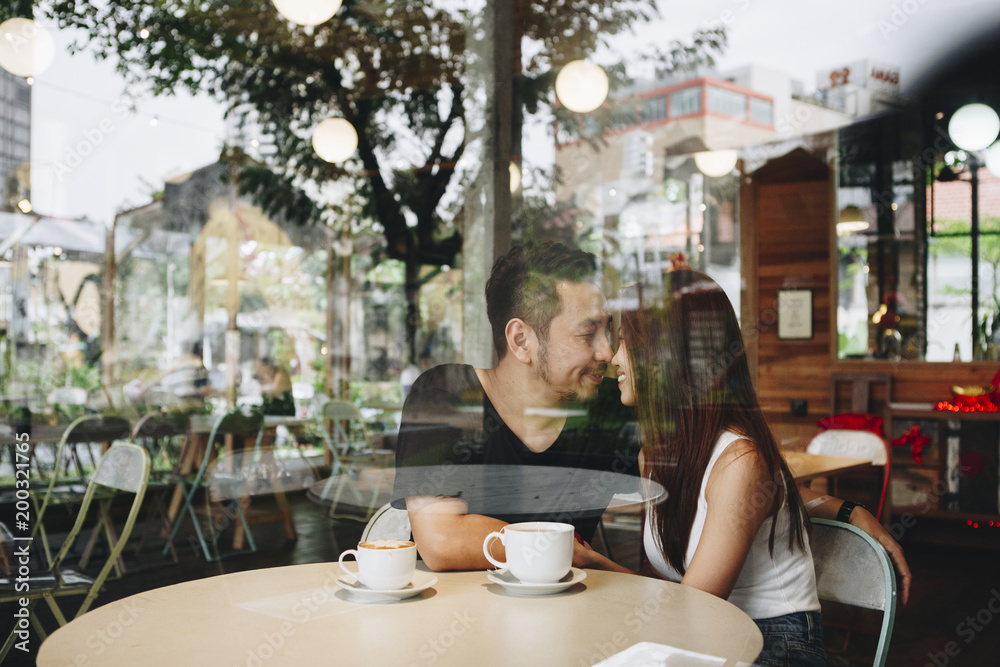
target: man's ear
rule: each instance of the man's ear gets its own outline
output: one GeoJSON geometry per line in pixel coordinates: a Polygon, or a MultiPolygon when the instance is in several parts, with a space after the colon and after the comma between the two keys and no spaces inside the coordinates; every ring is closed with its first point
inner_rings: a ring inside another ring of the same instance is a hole
{"type": "Polygon", "coordinates": [[[516,359],[522,363],[530,364],[533,359],[536,336],[532,328],[522,320],[518,318],[514,318],[509,320],[505,328],[505,334],[509,352],[514,355],[516,359]]]}

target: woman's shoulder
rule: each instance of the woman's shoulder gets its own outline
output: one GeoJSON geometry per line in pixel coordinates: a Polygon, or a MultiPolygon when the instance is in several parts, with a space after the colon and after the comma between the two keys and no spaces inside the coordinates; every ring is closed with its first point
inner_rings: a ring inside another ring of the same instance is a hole
{"type": "Polygon", "coordinates": [[[709,475],[709,486],[717,479],[726,478],[728,483],[740,479],[751,481],[768,477],[768,469],[757,445],[751,440],[736,433],[725,432],[717,446],[722,447],[722,451],[717,453],[716,461],[709,475]]]}

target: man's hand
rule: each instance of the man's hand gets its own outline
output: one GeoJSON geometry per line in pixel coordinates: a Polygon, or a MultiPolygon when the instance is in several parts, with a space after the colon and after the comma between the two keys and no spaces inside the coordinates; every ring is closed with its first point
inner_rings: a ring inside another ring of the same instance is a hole
{"type": "MultiPolygon", "coordinates": [[[[407,496],[407,506],[412,532],[417,549],[426,566],[434,571],[489,569],[493,566],[486,559],[483,552],[483,543],[489,533],[500,530],[506,523],[494,518],[467,513],[467,503],[453,498],[407,496]]],[[[503,560],[505,556],[502,543],[494,540],[492,550],[495,559],[503,560]]]]}

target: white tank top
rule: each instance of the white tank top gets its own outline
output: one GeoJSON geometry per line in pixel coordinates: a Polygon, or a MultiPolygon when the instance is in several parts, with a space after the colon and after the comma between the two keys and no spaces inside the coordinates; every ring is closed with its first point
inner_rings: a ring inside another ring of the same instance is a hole
{"type": "MultiPolygon", "coordinates": [[[[728,600],[754,619],[764,619],[797,612],[820,610],[816,589],[815,574],[811,552],[807,539],[804,551],[796,545],[789,546],[790,514],[786,504],[780,508],[775,533],[773,557],[768,551],[771,522],[770,516],[764,520],[752,544],[743,567],[728,600]]],[[[690,564],[703,532],[708,506],[705,494],[710,473],[722,453],[741,436],[731,432],[724,432],[717,441],[703,479],[684,563],[686,569],[690,564]]],[[[643,533],[644,548],[651,565],[662,577],[679,583],[683,575],[669,566],[656,545],[651,526],[651,515],[647,512],[643,533]]]]}

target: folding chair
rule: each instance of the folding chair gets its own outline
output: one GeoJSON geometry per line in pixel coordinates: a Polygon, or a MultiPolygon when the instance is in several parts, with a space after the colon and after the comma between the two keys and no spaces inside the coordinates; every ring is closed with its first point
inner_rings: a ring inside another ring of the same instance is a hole
{"type": "Polygon", "coordinates": [[[385,504],[372,515],[362,533],[360,542],[372,540],[389,539],[410,540],[412,535],[408,511],[394,508],[389,504],[385,504]]]}
{"type": "Polygon", "coordinates": [[[866,533],[847,523],[813,518],[810,542],[816,576],[818,599],[868,609],[882,611],[882,622],[873,664],[877,667],[882,667],[885,663],[894,623],[896,603],[896,582],[894,570],[886,550],[866,533]]]}
{"type": "Polygon", "coordinates": [[[51,505],[69,505],[79,503],[88,490],[81,458],[77,450],[82,446],[92,453],[91,447],[95,443],[113,442],[127,437],[130,430],[130,425],[127,420],[117,417],[106,417],[95,413],[77,418],[67,426],[55,450],[52,470],[47,480],[42,477],[41,482],[47,485],[40,506],[36,494],[32,494],[32,499],[35,506],[35,522],[32,534],[40,537],[46,559],[46,564],[50,565],[52,561],[51,551],[43,519],[51,505]],[[71,457],[76,459],[78,476],[67,475],[71,457]]]}
{"type": "Polygon", "coordinates": [[[30,577],[26,591],[21,587],[15,588],[16,581],[12,579],[0,580],[0,603],[27,598],[27,618],[17,619],[0,653],[0,663],[20,637],[26,638],[29,626],[33,627],[43,641],[47,634],[37,615],[31,612],[39,599],[44,599],[59,625],[64,626],[67,621],[55,598],[76,595],[86,595],[73,619],[87,612],[101,590],[110,571],[117,561],[134,525],[141,506],[149,476],[150,462],[147,452],[140,447],[130,444],[116,444],[103,455],[83,497],[75,523],[52,564],[47,575],[30,577]],[[101,490],[124,491],[134,494],[127,520],[118,539],[113,545],[98,575],[93,579],[72,570],[62,570],[61,565],[82,527],[95,494],[101,490]]]}
{"type": "MultiPolygon", "coordinates": [[[[180,452],[183,448],[188,436],[188,420],[186,416],[156,411],[145,414],[132,429],[131,439],[133,443],[142,446],[149,452],[151,459],[151,471],[148,491],[153,500],[153,504],[146,518],[144,527],[134,553],[137,558],[150,533],[157,526],[162,527],[164,535],[169,534],[171,526],[168,516],[166,496],[174,487],[172,480],[180,458],[180,452]]],[[[177,564],[178,558],[172,540],[167,542],[172,562],[177,564]]]]}
{"type": "MultiPolygon", "coordinates": [[[[164,557],[170,549],[182,523],[185,512],[192,520],[196,534],[206,560],[211,561],[221,559],[217,546],[219,537],[234,511],[239,519],[248,541],[251,552],[256,552],[256,546],[243,507],[242,481],[238,474],[228,478],[219,472],[209,475],[208,471],[220,439],[227,435],[233,437],[234,442],[249,437],[256,438],[250,456],[252,461],[259,453],[264,431],[264,416],[258,412],[248,415],[235,411],[219,416],[213,425],[206,443],[201,465],[193,477],[177,473],[173,478],[174,482],[183,485],[183,504],[173,523],[168,540],[163,550],[164,557]],[[222,525],[216,530],[211,504],[210,485],[227,487],[220,495],[229,497],[229,503],[223,503],[222,525]],[[211,533],[212,554],[193,504],[195,493],[204,488],[207,527],[211,533]]],[[[192,446],[193,440],[186,446],[192,446]]]]}
{"type": "MultiPolygon", "coordinates": [[[[335,515],[345,487],[350,487],[357,505],[366,508],[364,519],[368,519],[375,511],[381,484],[381,476],[369,474],[366,466],[386,467],[393,457],[390,450],[377,450],[372,447],[372,440],[360,411],[352,402],[341,400],[331,400],[324,403],[317,418],[325,443],[332,456],[331,475],[321,495],[327,499],[332,485],[337,484],[329,514],[332,519],[335,515]],[[367,502],[356,485],[350,483],[352,477],[363,478],[368,485],[371,494],[367,502]],[[324,424],[328,419],[332,424],[329,432],[324,424]]],[[[346,515],[348,519],[357,517],[346,515]]]]}

